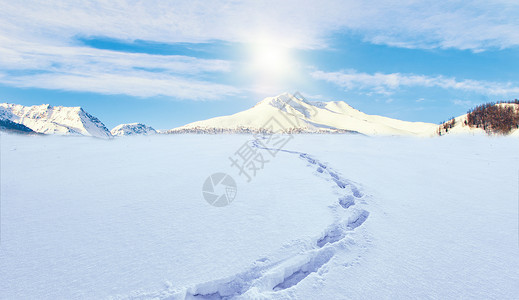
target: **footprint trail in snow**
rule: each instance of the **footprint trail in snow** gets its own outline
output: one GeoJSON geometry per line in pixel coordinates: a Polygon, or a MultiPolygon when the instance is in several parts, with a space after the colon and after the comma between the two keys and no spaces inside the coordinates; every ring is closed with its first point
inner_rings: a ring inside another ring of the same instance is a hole
{"type": "Polygon", "coordinates": [[[349,235],[366,221],[369,216],[369,211],[359,207],[363,202],[364,195],[359,188],[351,181],[341,176],[329,166],[306,153],[265,147],[256,139],[251,142],[253,147],[260,149],[287,153],[297,156],[306,162],[309,167],[314,169],[314,175],[332,183],[341,196],[338,199],[335,206],[331,207],[334,213],[334,222],[324,230],[323,234],[304,247],[304,251],[296,250],[291,254],[285,254],[278,257],[265,258],[255,261],[247,270],[229,277],[202,283],[188,288],[178,289],[170,289],[152,294],[140,295],[139,299],[238,299],[261,298],[272,298],[283,292],[289,293],[291,288],[297,285],[313,274],[319,276],[327,271],[325,267],[339,251],[348,251],[353,249],[355,242],[349,235]]]}

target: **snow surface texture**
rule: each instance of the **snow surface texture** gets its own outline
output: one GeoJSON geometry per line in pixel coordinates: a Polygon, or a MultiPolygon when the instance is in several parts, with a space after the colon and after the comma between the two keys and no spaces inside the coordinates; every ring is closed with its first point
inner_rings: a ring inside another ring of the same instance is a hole
{"type": "Polygon", "coordinates": [[[232,115],[214,118],[207,120],[194,122],[181,127],[170,130],[169,133],[182,132],[211,132],[217,130],[245,132],[254,132],[264,128],[266,124],[271,124],[273,133],[284,129],[299,130],[303,132],[341,132],[348,131],[371,135],[408,135],[431,136],[436,135],[438,125],[419,122],[408,122],[375,115],[368,115],[353,108],[343,101],[325,102],[310,102],[299,96],[295,96],[288,93],[284,93],[275,97],[268,97],[261,101],[252,108],[232,115]],[[270,122],[273,118],[276,122],[270,122]]]}
{"type": "Polygon", "coordinates": [[[147,135],[156,134],[157,132],[156,130],[151,127],[144,124],[138,123],[132,123],[130,124],[121,124],[115,127],[111,130],[111,134],[114,136],[119,136],[140,135],[147,135]]]}
{"type": "Polygon", "coordinates": [[[483,136],[449,136],[433,139],[368,137],[356,135],[298,135],[247,184],[229,164],[228,158],[246,142],[264,152],[262,141],[245,135],[153,135],[107,141],[99,139],[1,135],[1,191],[0,298],[5,299],[288,299],[324,299],[487,298],[510,299],[519,294],[518,207],[518,187],[519,141],[514,138],[491,138],[483,136]],[[230,205],[222,208],[212,207],[201,196],[201,185],[208,176],[222,170],[237,179],[238,195],[230,205]]]}
{"type": "Polygon", "coordinates": [[[22,124],[36,132],[47,134],[70,135],[79,135],[92,136],[102,138],[107,138],[111,137],[110,132],[100,120],[84,111],[81,107],[61,107],[63,106],[54,107],[47,104],[36,106],[26,106],[14,104],[0,103],[0,118],[9,120],[17,123],[22,124]]]}

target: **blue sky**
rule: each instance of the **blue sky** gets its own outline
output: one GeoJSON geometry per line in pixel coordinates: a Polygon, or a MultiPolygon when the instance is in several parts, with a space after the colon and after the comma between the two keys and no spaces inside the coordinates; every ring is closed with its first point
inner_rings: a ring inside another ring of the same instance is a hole
{"type": "Polygon", "coordinates": [[[116,1],[49,1],[45,2],[23,1],[8,2],[2,3],[0,14],[0,101],[27,105],[46,104],[81,107],[101,119],[109,129],[121,123],[142,122],[158,129],[168,129],[198,120],[237,112],[249,108],[266,96],[298,91],[311,100],[343,100],[361,111],[412,121],[439,122],[464,113],[472,106],[486,102],[519,98],[519,26],[517,1],[397,1],[282,1],[116,1]]]}

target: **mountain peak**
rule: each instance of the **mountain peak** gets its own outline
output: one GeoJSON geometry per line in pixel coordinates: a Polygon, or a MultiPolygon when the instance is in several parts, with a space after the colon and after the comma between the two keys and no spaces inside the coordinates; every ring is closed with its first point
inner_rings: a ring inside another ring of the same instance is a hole
{"type": "Polygon", "coordinates": [[[272,105],[279,108],[280,104],[286,104],[290,105],[296,103],[306,103],[306,101],[299,93],[295,94],[295,95],[288,92],[283,93],[273,97],[267,97],[257,103],[257,105],[263,104],[267,104],[272,105]]]}
{"type": "Polygon", "coordinates": [[[211,133],[226,132],[242,132],[246,133],[271,131],[272,132],[331,133],[340,132],[356,132],[371,135],[433,135],[436,125],[428,123],[402,121],[385,117],[365,114],[353,108],[343,101],[329,102],[313,102],[307,100],[300,94],[283,93],[274,97],[268,97],[262,100],[250,109],[232,115],[213,118],[208,120],[195,122],[169,131],[171,133],[194,132],[207,132],[211,133]]]}
{"type": "Polygon", "coordinates": [[[296,113],[301,115],[306,118],[310,117],[311,111],[315,109],[314,105],[308,101],[299,93],[293,94],[286,92],[273,97],[268,97],[258,102],[255,107],[265,105],[271,106],[277,109],[287,113],[296,113]]]}
{"type": "Polygon", "coordinates": [[[114,136],[119,136],[140,135],[148,135],[155,134],[158,132],[153,128],[151,127],[141,123],[131,123],[127,124],[121,124],[115,127],[111,130],[111,134],[114,136]]]}
{"type": "Polygon", "coordinates": [[[49,104],[45,104],[32,106],[25,106],[17,104],[0,103],[0,118],[24,125],[36,132],[47,134],[78,135],[84,135],[105,138],[109,138],[112,136],[108,130],[100,120],[86,112],[80,107],[66,107],[60,106],[54,107],[49,104]]]}

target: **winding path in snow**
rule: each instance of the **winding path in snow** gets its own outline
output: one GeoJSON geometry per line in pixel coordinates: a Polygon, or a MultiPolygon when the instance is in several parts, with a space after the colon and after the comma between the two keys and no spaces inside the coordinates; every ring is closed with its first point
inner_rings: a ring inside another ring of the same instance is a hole
{"type": "Polygon", "coordinates": [[[359,207],[359,202],[363,202],[364,195],[358,186],[335,171],[331,167],[306,153],[265,147],[256,139],[251,141],[253,147],[264,150],[288,153],[292,155],[296,155],[307,163],[307,166],[314,170],[314,175],[328,181],[334,182],[335,188],[340,194],[335,206],[331,207],[334,217],[334,222],[326,228],[321,236],[317,237],[303,251],[299,251],[281,259],[270,259],[266,257],[255,261],[247,270],[229,277],[203,283],[187,288],[163,291],[159,293],[144,295],[138,298],[151,299],[237,299],[264,298],[273,298],[284,291],[289,292],[292,287],[296,286],[312,274],[320,275],[325,272],[323,267],[331,261],[338,251],[345,251],[341,242],[350,246],[356,242],[347,239],[348,233],[351,233],[368,219],[369,211],[359,207]]]}

